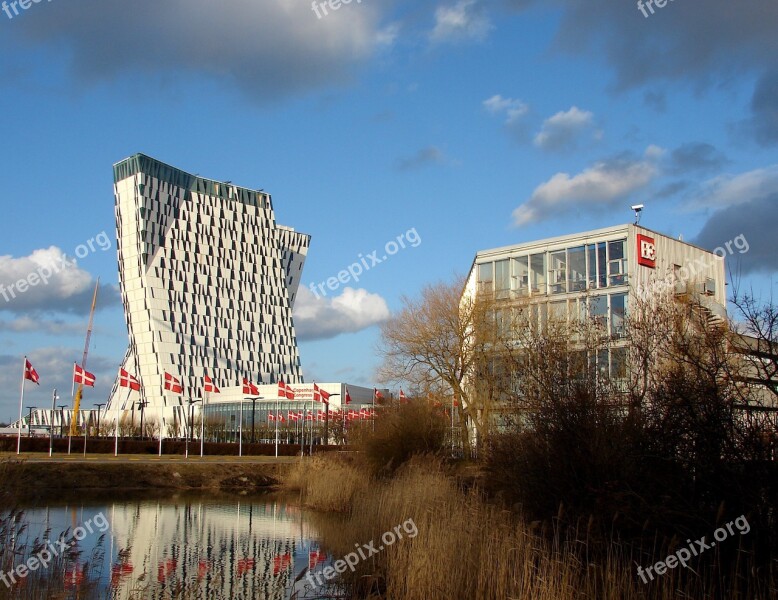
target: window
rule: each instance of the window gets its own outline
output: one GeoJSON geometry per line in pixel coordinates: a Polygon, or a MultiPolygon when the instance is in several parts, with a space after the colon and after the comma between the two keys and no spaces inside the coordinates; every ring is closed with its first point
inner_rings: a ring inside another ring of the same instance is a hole
{"type": "Polygon", "coordinates": [[[547,270],[545,253],[531,255],[530,260],[530,278],[531,292],[534,294],[546,294],[546,274],[547,270]]]}
{"type": "Polygon", "coordinates": [[[550,254],[549,276],[549,288],[551,294],[565,293],[567,291],[566,286],[566,252],[562,250],[550,254]]]}
{"type": "Polygon", "coordinates": [[[625,381],[627,374],[627,349],[623,347],[611,348],[611,378],[617,381],[625,381]]]}
{"type": "Polygon", "coordinates": [[[611,335],[618,337],[624,337],[625,333],[625,325],[627,302],[627,296],[626,292],[621,294],[614,294],[610,296],[611,308],[611,335]]]}
{"type": "Polygon", "coordinates": [[[529,270],[528,265],[529,257],[526,256],[512,259],[512,288],[514,291],[514,296],[527,296],[529,288],[529,270]]]}
{"type": "Polygon", "coordinates": [[[585,246],[568,248],[568,290],[571,292],[584,291],[586,288],[587,273],[586,266],[586,257],[585,246]]]}
{"type": "Polygon", "coordinates": [[[493,288],[492,286],[493,280],[493,263],[486,263],[478,265],[478,279],[477,292],[491,292],[493,288]]]}
{"type": "Polygon", "coordinates": [[[607,287],[607,278],[606,271],[607,259],[606,242],[601,242],[597,244],[598,282],[598,287],[603,288],[607,287]]]}
{"type": "Polygon", "coordinates": [[[567,320],[567,301],[562,301],[560,302],[553,302],[549,304],[549,320],[559,323],[565,323],[567,320]]]}
{"type": "Polygon", "coordinates": [[[510,261],[506,259],[495,262],[495,277],[494,281],[495,285],[495,298],[507,298],[510,293],[510,261]]]}
{"type": "Polygon", "coordinates": [[[597,250],[596,245],[590,244],[587,248],[588,276],[588,286],[591,290],[597,287],[597,250]]]}
{"type": "Polygon", "coordinates": [[[597,326],[601,327],[607,331],[607,296],[604,295],[600,296],[595,296],[589,299],[590,316],[597,326]]]}
{"type": "Polygon", "coordinates": [[[627,283],[627,263],[624,251],[625,240],[619,240],[617,241],[612,241],[608,243],[608,265],[609,285],[623,285],[627,283]]]}

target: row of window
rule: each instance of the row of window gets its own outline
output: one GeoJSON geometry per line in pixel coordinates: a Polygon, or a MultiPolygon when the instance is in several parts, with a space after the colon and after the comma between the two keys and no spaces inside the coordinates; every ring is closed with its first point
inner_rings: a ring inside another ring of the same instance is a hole
{"type": "MultiPolygon", "coordinates": [[[[594,320],[597,325],[614,337],[623,337],[625,333],[625,321],[627,316],[628,302],[628,293],[614,293],[560,300],[533,304],[527,307],[529,326],[545,329],[549,318],[557,322],[569,322],[576,319],[583,321],[594,320]]],[[[513,324],[509,316],[514,309],[507,308],[495,310],[497,323],[503,328],[501,333],[510,334],[509,328],[513,324]]]]}
{"type": "Polygon", "coordinates": [[[627,268],[626,239],[578,246],[555,251],[537,253],[484,263],[477,265],[478,292],[494,292],[496,298],[501,299],[574,292],[624,285],[628,283],[627,268]]]}

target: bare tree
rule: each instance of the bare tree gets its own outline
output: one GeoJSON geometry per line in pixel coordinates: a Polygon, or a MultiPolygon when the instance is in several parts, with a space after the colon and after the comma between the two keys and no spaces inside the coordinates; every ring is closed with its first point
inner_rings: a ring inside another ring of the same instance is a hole
{"type": "MultiPolygon", "coordinates": [[[[488,369],[493,351],[495,325],[493,307],[485,298],[463,295],[464,279],[456,278],[453,282],[432,284],[424,288],[419,299],[402,298],[403,309],[382,326],[382,338],[378,350],[384,360],[378,374],[383,381],[408,382],[424,396],[453,398],[461,424],[468,420],[476,430],[479,440],[487,439],[492,426],[492,411],[495,399],[494,388],[470,385],[474,381],[490,381],[480,376],[488,369]]],[[[467,427],[461,427],[465,452],[469,453],[470,444],[467,427]]]]}
{"type": "Polygon", "coordinates": [[[746,293],[740,293],[739,285],[734,283],[731,302],[738,311],[733,326],[732,346],[750,366],[746,381],[760,386],[762,391],[766,391],[773,396],[773,402],[778,401],[778,307],[771,297],[767,303],[761,303],[752,290],[746,293]]]}

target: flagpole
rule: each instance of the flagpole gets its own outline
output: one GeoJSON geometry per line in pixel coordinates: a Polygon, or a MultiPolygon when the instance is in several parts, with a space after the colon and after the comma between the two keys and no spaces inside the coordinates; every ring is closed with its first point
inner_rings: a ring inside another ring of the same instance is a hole
{"type": "Polygon", "coordinates": [[[304,402],[303,416],[301,430],[300,442],[301,458],[301,463],[305,452],[305,427],[307,408],[307,398],[304,402]]]}
{"type": "Polygon", "coordinates": [[[56,392],[58,391],[54,387],[52,398],[52,407],[50,417],[50,435],[49,456],[51,459],[53,452],[53,424],[56,405],[57,396],[56,392]]]}
{"type": "Polygon", "coordinates": [[[278,426],[278,420],[279,400],[277,396],[276,405],[276,409],[275,432],[275,456],[278,457],[278,446],[279,442],[278,435],[279,437],[278,426]]]}
{"type": "Polygon", "coordinates": [[[22,418],[23,409],[24,391],[24,385],[27,366],[27,359],[26,354],[23,359],[23,365],[21,387],[21,391],[19,413],[18,429],[17,450],[17,455],[21,454],[20,453],[21,438],[22,418]]]}
{"type": "Polygon", "coordinates": [[[204,452],[204,428],[205,408],[205,404],[209,398],[209,393],[204,392],[203,404],[201,404],[201,424],[200,457],[203,458],[204,452]]]}
{"type": "Polygon", "coordinates": [[[239,421],[239,457],[242,457],[242,417],[243,401],[242,397],[240,402],[239,421]]]}
{"type": "MultiPolygon", "coordinates": [[[[72,436],[73,426],[72,428],[73,419],[78,417],[74,413],[74,408],[71,408],[71,417],[69,425],[68,455],[72,454],[71,453],[72,436]]],[[[74,403],[75,383],[75,377],[72,377],[71,396],[71,407],[74,403]]],[[[74,373],[76,363],[74,361],[74,373]]]]}

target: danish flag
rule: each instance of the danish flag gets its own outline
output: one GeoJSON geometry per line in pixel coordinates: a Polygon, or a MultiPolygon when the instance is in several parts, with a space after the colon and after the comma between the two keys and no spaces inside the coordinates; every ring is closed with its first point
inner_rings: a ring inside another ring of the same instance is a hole
{"type": "Polygon", "coordinates": [[[257,386],[252,383],[244,377],[243,380],[243,384],[242,393],[245,395],[259,395],[259,390],[257,386]]]}
{"type": "Polygon", "coordinates": [[[35,369],[32,366],[29,360],[25,359],[25,364],[24,379],[29,380],[38,385],[39,385],[39,376],[35,369]]]}
{"type": "Polygon", "coordinates": [[[219,389],[208,375],[205,375],[204,380],[204,391],[214,393],[220,393],[219,389]]]}
{"type": "Polygon", "coordinates": [[[290,400],[295,400],[295,394],[291,387],[286,384],[283,380],[280,380],[278,384],[278,397],[282,399],[284,398],[290,400]]]}
{"type": "Polygon", "coordinates": [[[74,383],[81,384],[92,387],[94,387],[95,383],[95,375],[86,371],[86,370],[74,363],[74,383]]]}
{"type": "Polygon", "coordinates": [[[180,381],[178,379],[166,372],[164,374],[164,389],[179,394],[183,392],[183,388],[180,381]]]}
{"type": "Polygon", "coordinates": [[[139,391],[140,389],[140,383],[138,379],[122,368],[121,367],[119,375],[119,387],[128,387],[132,390],[139,391]]]}
{"type": "Polygon", "coordinates": [[[346,385],[345,390],[345,404],[347,404],[347,405],[351,403],[351,397],[348,390],[348,388],[346,385]]]}
{"type": "Polygon", "coordinates": [[[399,399],[401,403],[407,403],[407,397],[402,389],[403,388],[400,388],[399,395],[399,399]]]}
{"type": "Polygon", "coordinates": [[[323,402],[328,405],[331,394],[318,387],[318,385],[314,382],[313,391],[313,397],[314,401],[319,402],[323,402]]]}

